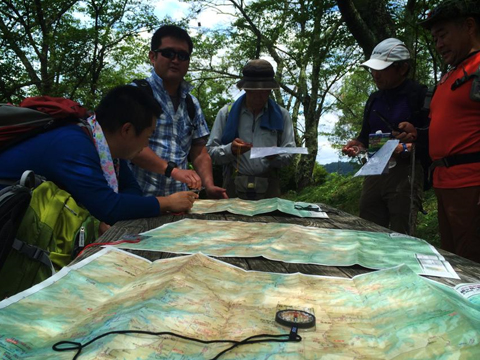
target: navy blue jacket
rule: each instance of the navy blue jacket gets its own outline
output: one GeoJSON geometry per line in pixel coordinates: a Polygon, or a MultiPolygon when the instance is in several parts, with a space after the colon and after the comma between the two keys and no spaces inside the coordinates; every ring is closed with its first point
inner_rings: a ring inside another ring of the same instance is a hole
{"type": "Polygon", "coordinates": [[[391,131],[378,117],[373,110],[376,110],[392,123],[393,125],[397,125],[401,122],[407,121],[420,128],[427,127],[429,123],[428,115],[428,111],[422,111],[425,97],[427,91],[427,87],[419,84],[413,80],[407,79],[401,85],[396,88],[387,90],[380,90],[371,94],[365,107],[363,122],[361,131],[357,139],[367,147],[369,144],[369,134],[380,130],[385,133],[390,133],[391,131]]]}
{"type": "Polygon", "coordinates": [[[108,185],[100,165],[99,155],[91,138],[78,125],[66,125],[35,136],[8,149],[0,154],[0,179],[19,180],[24,170],[32,170],[37,174],[43,176],[71,194],[76,201],[81,204],[96,218],[109,224],[122,220],[137,218],[158,216],[160,212],[159,203],[155,197],[143,197],[139,186],[125,161],[120,161],[119,188],[119,194],[115,193],[108,185]]]}

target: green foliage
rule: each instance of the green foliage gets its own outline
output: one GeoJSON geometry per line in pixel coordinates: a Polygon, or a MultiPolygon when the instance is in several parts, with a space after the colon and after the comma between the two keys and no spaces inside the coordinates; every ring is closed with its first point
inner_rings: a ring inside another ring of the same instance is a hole
{"type": "Polygon", "coordinates": [[[426,215],[419,213],[417,219],[416,237],[424,239],[436,247],[440,247],[440,238],[438,230],[438,220],[437,216],[438,214],[436,197],[433,188],[424,193],[424,197],[423,208],[427,213],[426,215]]]}
{"type": "Polygon", "coordinates": [[[343,175],[351,175],[357,171],[358,171],[361,166],[359,162],[349,161],[351,162],[345,162],[339,161],[337,162],[333,162],[328,164],[322,165],[328,173],[337,173],[343,175]]]}
{"type": "Polygon", "coordinates": [[[296,160],[295,158],[289,165],[279,169],[278,173],[278,177],[280,178],[281,193],[287,193],[296,189],[295,174],[296,163],[298,160],[298,156],[296,160]]]}
{"type": "MultiPolygon", "coordinates": [[[[359,177],[352,177],[352,175],[340,175],[336,173],[329,174],[326,180],[322,185],[309,187],[303,190],[298,194],[291,190],[285,197],[291,200],[326,204],[349,213],[358,217],[359,211],[359,201],[363,182],[363,178],[359,177]]],[[[431,189],[425,193],[423,205],[424,210],[429,213],[426,215],[419,213],[417,217],[417,226],[415,236],[425,240],[436,247],[440,247],[440,242],[438,230],[437,209],[437,204],[434,190],[431,189]]]]}
{"type": "Polygon", "coordinates": [[[91,108],[95,106],[103,92],[118,84],[129,82],[136,69],[145,62],[147,54],[146,41],[139,36],[142,31],[150,29],[152,25],[158,23],[148,0],[114,0],[100,3],[96,1],[47,0],[33,3],[17,0],[10,1],[0,0],[0,36],[2,48],[2,60],[0,66],[2,77],[0,84],[0,102],[10,101],[16,103],[24,97],[36,95],[66,96],[76,100],[91,108]]]}
{"type": "Polygon", "coordinates": [[[313,173],[313,177],[312,186],[319,186],[325,183],[326,180],[328,175],[329,175],[325,168],[321,165],[317,163],[316,162],[314,168],[313,173]]]}
{"type": "MultiPolygon", "coordinates": [[[[187,79],[195,85],[194,95],[199,99],[210,128],[220,108],[234,99],[238,94],[235,84],[240,77],[242,68],[248,60],[260,57],[273,60],[281,89],[273,92],[274,99],[290,112],[294,125],[297,145],[308,147],[310,153],[279,172],[282,189],[292,197],[313,202],[323,202],[357,215],[362,179],[335,174],[327,175],[325,169],[315,162],[318,146],[318,136],[322,115],[327,111],[339,113],[339,119],[328,139],[338,148],[360,131],[364,106],[368,96],[375,88],[368,73],[357,65],[371,54],[363,54],[362,49],[371,49],[373,41],[393,32],[412,49],[413,66],[412,77],[429,85],[439,79],[442,67],[429,33],[416,24],[438,1],[388,1],[366,0],[349,2],[356,12],[352,18],[339,13],[338,2],[333,0],[278,1],[274,0],[237,1],[230,0],[184,0],[192,5],[191,14],[178,24],[185,27],[204,9],[215,9],[220,13],[230,13],[234,20],[223,28],[209,29],[199,28],[189,29],[195,45],[187,79]],[[368,27],[353,37],[352,33],[356,28],[358,16],[368,27]],[[316,184],[297,194],[296,190],[309,184],[316,184]]],[[[153,14],[152,0],[111,0],[102,2],[91,0],[45,0],[32,2],[17,0],[0,0],[0,46],[2,54],[0,61],[0,101],[17,103],[24,97],[39,94],[70,97],[93,109],[103,94],[112,87],[147,75],[150,67],[147,58],[150,36],[142,36],[164,24],[174,22],[168,16],[160,21],[153,14]]],[[[425,207],[430,214],[419,216],[418,235],[432,242],[439,241],[436,232],[436,204],[431,192],[426,194],[425,207]]],[[[215,167],[215,183],[221,185],[221,167],[215,167]]]]}
{"type": "Polygon", "coordinates": [[[328,175],[325,182],[320,186],[310,187],[303,190],[296,196],[296,200],[301,201],[317,203],[324,203],[357,216],[359,212],[359,201],[363,182],[363,178],[359,177],[354,177],[350,175],[346,176],[340,175],[336,173],[333,173],[328,175]]]}
{"type": "Polygon", "coordinates": [[[194,42],[194,50],[189,72],[186,79],[195,86],[193,94],[197,97],[202,107],[205,117],[210,128],[212,127],[218,112],[224,105],[233,102],[232,92],[230,90],[238,80],[241,72],[241,66],[234,70],[238,61],[238,55],[230,53],[228,57],[222,57],[219,59],[219,54],[224,50],[225,46],[231,46],[232,40],[230,35],[227,31],[219,30],[210,30],[206,31],[201,31],[193,38],[194,42]]]}
{"type": "Polygon", "coordinates": [[[335,96],[336,100],[335,107],[339,114],[338,122],[336,123],[332,132],[328,137],[329,141],[339,147],[344,145],[348,140],[357,136],[362,126],[364,107],[370,93],[375,91],[375,86],[368,71],[360,68],[348,75],[345,79],[341,88],[336,92],[335,96]]]}
{"type": "Polygon", "coordinates": [[[235,84],[243,67],[248,60],[261,57],[271,59],[276,67],[276,77],[281,84],[281,89],[274,91],[273,96],[278,103],[290,111],[296,134],[296,143],[309,149],[309,155],[301,157],[295,170],[298,186],[303,186],[311,182],[318,146],[318,132],[320,116],[330,107],[328,96],[329,91],[348,70],[351,58],[356,56],[354,42],[335,9],[337,3],[332,0],[325,1],[313,0],[298,2],[281,2],[269,0],[260,0],[249,2],[202,0],[192,2],[196,9],[214,9],[221,13],[233,14],[232,26],[221,29],[200,31],[195,40],[196,47],[194,60],[191,64],[191,76],[195,85],[204,84],[211,87],[215,92],[202,91],[199,95],[209,123],[221,106],[238,94],[235,84]]]}
{"type": "MultiPolygon", "coordinates": [[[[363,49],[371,49],[362,54],[364,58],[357,58],[356,66],[370,57],[370,52],[374,45],[370,42],[375,40],[375,45],[387,37],[396,37],[405,42],[411,53],[412,65],[409,76],[421,83],[431,86],[439,80],[440,74],[444,69],[439,56],[435,50],[431,35],[417,23],[424,17],[440,0],[424,1],[388,1],[381,4],[375,0],[363,0],[350,3],[358,11],[359,18],[355,16],[347,20],[347,26],[353,31],[363,24],[367,24],[372,36],[361,36],[357,33],[356,38],[363,49]],[[386,5],[388,19],[377,17],[375,7],[381,7],[386,5]],[[392,23],[394,32],[389,34],[385,32],[384,25],[392,23]]],[[[335,98],[334,111],[339,112],[339,121],[331,134],[327,134],[334,146],[339,147],[358,134],[361,127],[364,106],[369,94],[376,90],[368,72],[358,67],[355,71],[349,73],[342,83],[341,87],[332,91],[335,98]]],[[[354,11],[349,8],[344,8],[344,12],[354,11]]]]}

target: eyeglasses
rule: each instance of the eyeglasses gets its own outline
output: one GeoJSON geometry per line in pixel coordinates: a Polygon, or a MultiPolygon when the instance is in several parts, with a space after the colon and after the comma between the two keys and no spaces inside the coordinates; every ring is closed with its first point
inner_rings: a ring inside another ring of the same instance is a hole
{"type": "Polygon", "coordinates": [[[392,63],[392,64],[381,70],[371,69],[373,68],[368,68],[368,72],[369,70],[370,74],[373,74],[375,72],[385,72],[394,68],[395,65],[396,67],[395,63],[392,63]]]}
{"type": "Polygon", "coordinates": [[[173,60],[176,56],[179,61],[186,61],[190,59],[190,55],[188,52],[184,51],[178,51],[178,52],[173,49],[169,48],[166,48],[162,49],[153,50],[153,52],[158,53],[159,53],[164,57],[173,60]]]}
{"type": "Polygon", "coordinates": [[[381,70],[377,70],[370,68],[368,68],[368,70],[371,74],[374,72],[379,72],[391,70],[395,68],[398,68],[402,66],[407,62],[397,61],[395,62],[392,63],[392,64],[381,70]]]}

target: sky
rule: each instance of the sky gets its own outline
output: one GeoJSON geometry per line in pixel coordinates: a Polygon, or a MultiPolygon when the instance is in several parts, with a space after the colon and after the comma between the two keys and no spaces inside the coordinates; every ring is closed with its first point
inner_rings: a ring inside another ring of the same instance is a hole
{"type": "MultiPolygon", "coordinates": [[[[160,0],[154,1],[155,9],[155,15],[161,19],[168,15],[170,17],[175,20],[179,20],[187,15],[190,4],[176,0],[160,0]]],[[[325,136],[318,136],[318,152],[316,161],[322,165],[339,161],[346,161],[346,158],[339,158],[338,150],[333,149],[325,136]]],[[[221,16],[213,12],[214,11],[202,11],[196,19],[192,19],[189,24],[193,29],[200,23],[202,27],[211,28],[219,26],[229,23],[229,16],[221,16]]],[[[337,119],[337,115],[333,113],[327,113],[320,120],[320,131],[327,132],[332,129],[337,119]]]]}

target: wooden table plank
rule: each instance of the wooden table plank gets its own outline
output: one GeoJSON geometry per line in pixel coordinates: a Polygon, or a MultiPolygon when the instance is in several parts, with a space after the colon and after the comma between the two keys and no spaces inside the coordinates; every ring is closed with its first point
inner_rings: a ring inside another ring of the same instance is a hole
{"type": "Polygon", "coordinates": [[[329,276],[338,277],[349,277],[344,273],[338,268],[330,266],[325,266],[313,264],[288,263],[287,263],[284,264],[288,273],[301,273],[311,275],[329,276]]]}

